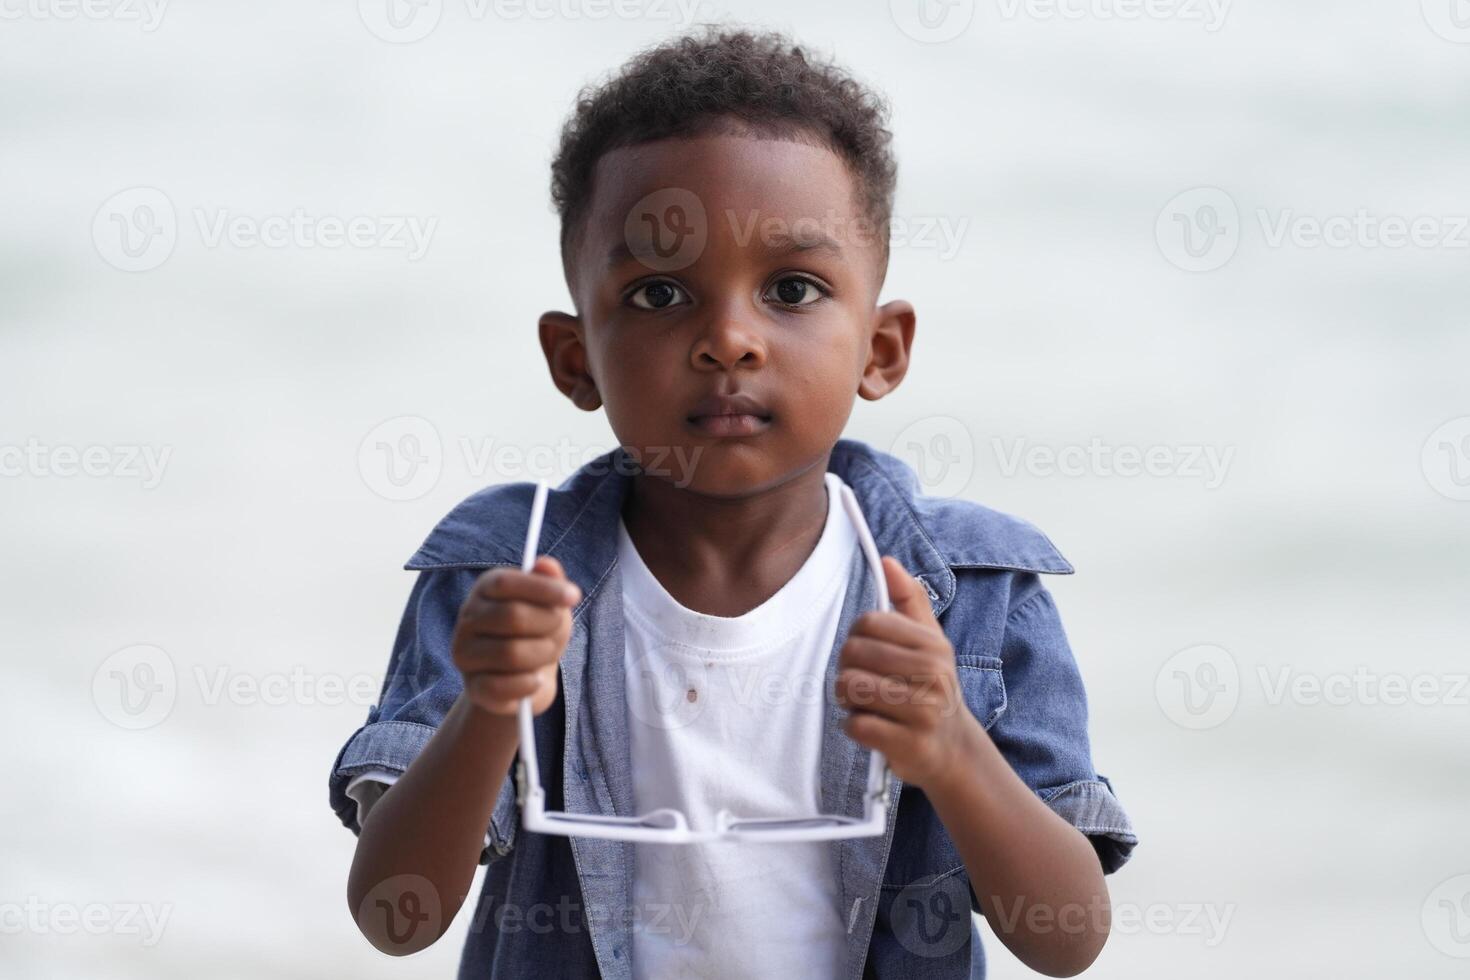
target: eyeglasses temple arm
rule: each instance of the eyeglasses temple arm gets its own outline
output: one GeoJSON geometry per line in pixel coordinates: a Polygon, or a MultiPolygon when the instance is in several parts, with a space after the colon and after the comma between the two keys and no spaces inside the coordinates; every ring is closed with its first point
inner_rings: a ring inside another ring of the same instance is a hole
{"type": "MultiPolygon", "coordinates": [[[[540,799],[539,772],[535,746],[531,698],[527,697],[519,701],[517,711],[519,761],[517,765],[517,795],[522,802],[532,798],[540,799]]],[[[537,480],[535,489],[521,562],[521,571],[529,573],[534,565],[542,526],[548,487],[544,480],[537,480]]]]}
{"type": "MultiPolygon", "coordinates": [[[[856,532],[859,544],[871,573],[877,597],[877,609],[887,612],[891,610],[891,601],[886,582],[886,577],[877,547],[854,493],[848,486],[842,485],[840,494],[842,503],[856,532]]],[[[886,807],[889,797],[889,771],[886,759],[878,750],[870,750],[866,800],[878,800],[886,807]]]]}

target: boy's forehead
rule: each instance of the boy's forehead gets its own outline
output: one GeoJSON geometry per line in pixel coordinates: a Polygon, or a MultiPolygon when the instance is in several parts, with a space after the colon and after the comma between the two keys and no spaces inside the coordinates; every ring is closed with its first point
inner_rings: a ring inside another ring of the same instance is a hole
{"type": "Polygon", "coordinates": [[[630,252],[647,259],[644,244],[666,224],[669,230],[694,229],[709,240],[772,247],[792,238],[810,245],[824,239],[845,253],[860,251],[865,239],[859,232],[866,219],[859,207],[856,181],[841,158],[825,147],[791,140],[728,135],[691,138],[671,138],[611,150],[599,160],[594,171],[592,198],[578,251],[582,270],[598,276],[630,252]]]}

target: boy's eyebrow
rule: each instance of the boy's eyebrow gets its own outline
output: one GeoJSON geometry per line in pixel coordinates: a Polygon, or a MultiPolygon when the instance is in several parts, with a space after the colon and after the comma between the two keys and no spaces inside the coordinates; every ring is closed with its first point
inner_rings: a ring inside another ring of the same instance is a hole
{"type": "Polygon", "coordinates": [[[785,255],[798,252],[825,251],[840,255],[843,249],[843,243],[823,232],[811,235],[805,234],[797,236],[786,232],[772,232],[764,236],[770,252],[774,255],[785,255]]]}
{"type": "MultiPolygon", "coordinates": [[[[829,252],[835,256],[843,254],[843,245],[841,241],[823,232],[795,235],[783,229],[751,229],[737,234],[737,241],[752,245],[762,245],[771,257],[780,257],[795,253],[809,253],[815,251],[829,252]]],[[[640,242],[636,253],[625,238],[619,238],[608,251],[605,262],[608,268],[655,253],[651,242],[640,242]]]]}

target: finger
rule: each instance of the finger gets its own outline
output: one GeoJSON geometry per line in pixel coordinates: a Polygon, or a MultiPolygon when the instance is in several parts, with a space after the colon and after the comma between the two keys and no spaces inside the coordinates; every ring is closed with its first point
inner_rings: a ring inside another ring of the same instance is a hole
{"type": "Polygon", "coordinates": [[[843,722],[844,731],[857,743],[867,748],[881,752],[890,759],[906,755],[916,736],[907,727],[896,721],[870,712],[858,711],[850,714],[843,722]]]}
{"type": "Polygon", "coordinates": [[[882,560],[890,595],[890,601],[894,609],[915,622],[937,625],[927,591],[920,582],[906,571],[896,558],[885,556],[882,560]]]}
{"type": "Polygon", "coordinates": [[[572,606],[581,598],[581,590],[576,584],[566,579],[559,563],[549,556],[540,556],[530,573],[504,566],[489,569],[478,578],[473,591],[474,595],[489,599],[526,601],[545,606],[572,606]]]}
{"type": "Polygon", "coordinates": [[[488,599],[475,595],[467,602],[460,613],[460,628],[468,634],[510,637],[535,637],[552,635],[566,624],[568,615],[564,607],[549,607],[522,600],[488,599]]]}
{"type": "Polygon", "coordinates": [[[839,653],[839,667],[861,669],[880,674],[895,674],[917,679],[922,678],[933,678],[941,675],[946,671],[929,653],[863,636],[849,636],[839,653]]]}
{"type": "Polygon", "coordinates": [[[473,674],[466,679],[466,692],[471,701],[487,710],[503,712],[513,709],[520,700],[534,695],[545,681],[539,672],[513,674],[473,674]]]}
{"type": "Polygon", "coordinates": [[[533,563],[531,572],[563,581],[570,581],[559,559],[547,554],[537,556],[533,563]]]}
{"type": "Polygon", "coordinates": [[[896,610],[889,611],[870,610],[861,614],[854,623],[850,633],[857,635],[867,636],[912,648],[924,648],[934,645],[937,632],[942,633],[936,622],[921,623],[896,610]]]}
{"type": "Polygon", "coordinates": [[[834,688],[834,695],[839,704],[850,711],[868,711],[903,723],[912,727],[927,728],[935,714],[934,709],[940,702],[935,693],[933,685],[911,685],[902,678],[875,674],[865,671],[846,670],[839,673],[834,688]]]}
{"type": "Polygon", "coordinates": [[[464,638],[454,646],[453,659],[455,666],[464,674],[481,673],[512,674],[537,670],[557,661],[562,650],[556,637],[512,638],[489,636],[472,636],[464,638]]]}

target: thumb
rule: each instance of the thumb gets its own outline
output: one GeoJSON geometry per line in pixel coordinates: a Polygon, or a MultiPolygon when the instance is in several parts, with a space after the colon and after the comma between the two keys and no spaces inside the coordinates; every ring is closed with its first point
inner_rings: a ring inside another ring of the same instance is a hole
{"type": "Polygon", "coordinates": [[[582,589],[567,576],[563,567],[557,559],[547,555],[539,555],[533,564],[532,573],[544,575],[565,583],[564,589],[568,601],[574,604],[582,599],[582,589]]]}
{"type": "Polygon", "coordinates": [[[910,575],[896,559],[886,555],[882,561],[893,609],[908,618],[924,624],[936,623],[927,591],[917,579],[910,575]]]}
{"type": "Polygon", "coordinates": [[[537,557],[532,567],[532,572],[547,575],[564,581],[567,577],[561,564],[556,558],[544,554],[537,557]]]}

